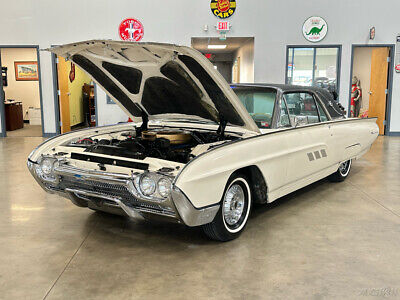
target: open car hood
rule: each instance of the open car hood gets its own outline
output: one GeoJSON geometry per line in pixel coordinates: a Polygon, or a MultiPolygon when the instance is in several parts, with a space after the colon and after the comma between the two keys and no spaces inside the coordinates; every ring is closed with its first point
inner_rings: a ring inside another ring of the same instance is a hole
{"type": "Polygon", "coordinates": [[[236,125],[259,133],[258,127],[223,77],[203,55],[193,48],[171,44],[151,43],[139,43],[105,40],[94,40],[53,47],[48,50],[73,62],[87,72],[127,114],[133,117],[145,117],[166,119],[179,117],[210,120],[217,123],[224,122],[232,125],[236,125]]]}

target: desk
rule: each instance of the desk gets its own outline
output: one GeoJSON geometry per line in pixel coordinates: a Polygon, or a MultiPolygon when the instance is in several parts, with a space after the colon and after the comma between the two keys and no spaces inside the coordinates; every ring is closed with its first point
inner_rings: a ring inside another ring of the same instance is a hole
{"type": "Polygon", "coordinates": [[[24,124],[23,123],[23,114],[22,103],[20,102],[5,102],[5,112],[6,130],[8,131],[12,131],[14,130],[23,128],[24,124]]]}

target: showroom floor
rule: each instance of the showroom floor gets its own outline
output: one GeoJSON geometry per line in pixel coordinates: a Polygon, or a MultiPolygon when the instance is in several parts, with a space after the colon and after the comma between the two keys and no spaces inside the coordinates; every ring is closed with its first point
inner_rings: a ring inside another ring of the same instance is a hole
{"type": "Polygon", "coordinates": [[[45,193],[34,181],[26,167],[26,156],[43,138],[14,138],[0,139],[0,299],[125,299],[191,299],[207,298],[230,299],[318,299],[327,298],[348,299],[377,294],[387,291],[400,298],[400,138],[380,137],[366,156],[355,162],[347,181],[336,184],[323,180],[267,206],[255,208],[246,230],[239,239],[224,244],[207,240],[198,229],[191,229],[169,224],[155,224],[99,213],[73,206],[70,202],[58,196],[45,193]]]}
{"type": "Polygon", "coordinates": [[[24,126],[23,128],[12,131],[7,131],[7,136],[10,137],[41,137],[42,135],[42,129],[41,125],[36,125],[24,124],[24,126]]]}

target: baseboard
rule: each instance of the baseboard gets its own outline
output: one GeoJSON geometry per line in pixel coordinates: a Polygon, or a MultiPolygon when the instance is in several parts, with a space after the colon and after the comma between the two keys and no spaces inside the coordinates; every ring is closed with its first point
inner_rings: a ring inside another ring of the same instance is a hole
{"type": "Polygon", "coordinates": [[[43,137],[47,138],[51,138],[52,137],[57,136],[57,133],[43,133],[43,137]]]}
{"type": "Polygon", "coordinates": [[[396,131],[398,132],[389,132],[388,131],[387,136],[400,136],[400,132],[396,131]]]}
{"type": "Polygon", "coordinates": [[[82,122],[77,124],[76,124],[72,126],[71,125],[71,130],[73,130],[84,127],[86,127],[88,126],[84,123],[86,122],[82,122]]]}

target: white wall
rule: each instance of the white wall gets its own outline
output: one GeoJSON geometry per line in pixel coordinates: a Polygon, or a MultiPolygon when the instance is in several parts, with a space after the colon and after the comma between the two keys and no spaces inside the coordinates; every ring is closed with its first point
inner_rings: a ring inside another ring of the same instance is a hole
{"type": "Polygon", "coordinates": [[[249,41],[247,42],[242,46],[235,52],[233,61],[235,61],[239,56],[240,58],[240,67],[239,65],[240,71],[240,83],[254,83],[254,39],[249,39],[249,41]]]}
{"type": "MultiPolygon", "coordinates": [[[[347,108],[349,96],[351,44],[382,43],[395,44],[395,36],[400,30],[400,20],[397,15],[400,10],[400,0],[388,0],[384,2],[369,0],[335,1],[327,0],[310,0],[306,1],[290,0],[283,1],[265,0],[238,0],[236,12],[229,20],[232,26],[228,36],[255,36],[254,55],[254,82],[262,82],[283,83],[285,78],[286,45],[312,45],[302,37],[302,24],[310,15],[318,15],[324,17],[330,27],[327,36],[320,44],[342,44],[341,80],[340,85],[340,101],[347,108]],[[376,39],[370,43],[368,39],[369,27],[376,26],[376,39]]],[[[196,1],[178,0],[163,1],[159,0],[117,0],[113,1],[99,0],[71,0],[67,2],[50,0],[34,1],[5,1],[7,14],[1,14],[2,33],[0,37],[0,45],[39,44],[42,49],[54,44],[59,44],[95,38],[108,39],[118,39],[118,25],[125,17],[136,17],[144,24],[144,41],[171,42],[190,46],[192,36],[200,37],[217,36],[214,26],[218,20],[210,11],[209,1],[196,1]],[[209,25],[209,32],[203,32],[204,24],[209,25]]],[[[40,56],[44,107],[44,126],[47,133],[55,132],[51,61],[49,53],[42,52],[40,56]]],[[[394,74],[391,120],[391,131],[400,131],[400,74],[394,74]]]]}
{"type": "Polygon", "coordinates": [[[129,117],[125,112],[121,110],[117,104],[108,104],[107,102],[106,93],[96,84],[97,108],[98,118],[98,122],[97,126],[102,126],[107,125],[116,124],[120,122],[127,122],[129,117]]]}
{"type": "Polygon", "coordinates": [[[371,60],[372,52],[373,48],[358,47],[360,48],[355,48],[354,54],[353,67],[353,76],[356,76],[360,80],[362,92],[362,101],[361,105],[362,109],[367,110],[369,106],[369,93],[370,89],[371,69],[371,60]]]}

